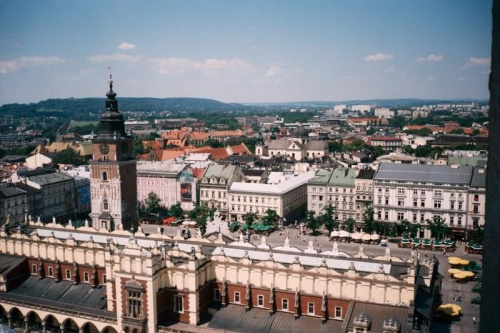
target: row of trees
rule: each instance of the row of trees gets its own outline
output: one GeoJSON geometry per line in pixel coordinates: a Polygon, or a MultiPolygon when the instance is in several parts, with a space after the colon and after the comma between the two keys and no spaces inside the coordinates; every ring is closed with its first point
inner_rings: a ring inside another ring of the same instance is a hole
{"type": "MultiPolygon", "coordinates": [[[[417,236],[420,230],[426,228],[431,231],[431,236],[435,238],[442,239],[451,234],[451,230],[446,224],[446,220],[436,215],[432,220],[426,220],[426,224],[414,223],[405,220],[400,223],[392,223],[376,221],[374,217],[374,211],[372,206],[367,206],[363,214],[362,227],[363,231],[367,233],[371,233],[375,232],[381,235],[389,237],[393,237],[404,234],[408,235],[417,236]]],[[[323,214],[316,216],[314,211],[307,211],[304,220],[306,227],[310,229],[314,235],[318,234],[319,229],[324,225],[328,232],[338,229],[341,224],[347,232],[353,233],[355,226],[355,222],[351,217],[340,223],[335,217],[336,207],[330,204],[323,208],[323,214]]],[[[473,234],[473,240],[479,242],[482,240],[482,229],[478,228],[473,234]]]]}

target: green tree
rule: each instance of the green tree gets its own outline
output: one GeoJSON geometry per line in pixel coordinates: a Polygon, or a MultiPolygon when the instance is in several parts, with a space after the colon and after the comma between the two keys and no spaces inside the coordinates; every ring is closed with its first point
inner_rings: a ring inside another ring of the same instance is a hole
{"type": "Polygon", "coordinates": [[[280,217],[275,210],[268,209],[266,212],[266,214],[263,219],[263,224],[266,225],[272,226],[274,227],[278,221],[280,217]]]}
{"type": "Polygon", "coordinates": [[[183,212],[184,213],[180,202],[177,202],[177,203],[171,206],[169,210],[170,214],[175,217],[177,218],[181,218],[183,216],[183,212]]]}
{"type": "Polygon", "coordinates": [[[330,232],[337,228],[338,226],[338,222],[335,218],[335,215],[336,207],[330,204],[329,204],[323,208],[324,212],[324,213],[318,217],[320,223],[325,225],[326,229],[330,232]]]}
{"type": "Polygon", "coordinates": [[[85,162],[82,157],[80,157],[79,153],[71,147],[68,147],[62,151],[54,156],[53,161],[54,164],[67,164],[80,165],[85,163],[85,162]]]}
{"type": "Polygon", "coordinates": [[[330,152],[340,152],[344,149],[343,148],[342,140],[338,140],[340,141],[336,141],[328,142],[328,147],[330,152]]]}
{"type": "Polygon", "coordinates": [[[224,145],[218,140],[211,138],[207,140],[204,145],[207,146],[207,145],[211,147],[212,148],[217,148],[224,147],[224,145]]]}
{"type": "Polygon", "coordinates": [[[428,228],[431,232],[431,236],[440,239],[438,238],[443,238],[446,233],[447,229],[448,229],[445,223],[445,219],[439,216],[434,216],[432,220],[426,220],[427,224],[428,224],[428,228]]]}
{"type": "Polygon", "coordinates": [[[367,206],[363,214],[363,231],[367,233],[372,233],[375,229],[374,212],[373,208],[370,204],[369,206],[367,206]]]}
{"type": "Polygon", "coordinates": [[[314,211],[310,210],[306,212],[305,223],[307,227],[308,228],[312,230],[312,234],[315,235],[319,234],[317,233],[318,230],[321,226],[321,222],[317,217],[316,219],[314,211]]]}
{"type": "Polygon", "coordinates": [[[353,218],[349,218],[344,221],[345,230],[350,233],[354,233],[355,221],[353,218]]]}
{"type": "Polygon", "coordinates": [[[207,205],[203,203],[204,204],[198,205],[196,205],[194,209],[189,213],[189,218],[193,221],[195,221],[200,229],[200,231],[202,235],[206,233],[206,227],[207,221],[209,218],[213,218],[213,217],[215,210],[213,209],[209,209],[207,205]]]}
{"type": "Polygon", "coordinates": [[[400,234],[406,234],[406,236],[411,236],[415,237],[417,234],[419,229],[419,225],[418,224],[414,224],[410,222],[407,220],[403,220],[399,226],[398,224],[399,229],[400,230],[398,230],[400,234]]]}
{"type": "Polygon", "coordinates": [[[257,217],[256,213],[252,212],[245,213],[242,217],[245,222],[248,226],[248,227],[252,227],[251,226],[257,218],[257,217]]]}
{"type": "Polygon", "coordinates": [[[150,192],[147,198],[144,203],[144,213],[148,215],[157,215],[159,214],[161,210],[161,206],[160,204],[161,200],[156,193],[152,192],[150,192]]]}

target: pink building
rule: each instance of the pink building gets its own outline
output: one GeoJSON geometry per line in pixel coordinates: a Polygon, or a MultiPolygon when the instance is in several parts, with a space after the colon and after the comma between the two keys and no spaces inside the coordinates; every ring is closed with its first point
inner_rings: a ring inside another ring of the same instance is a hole
{"type": "Polygon", "coordinates": [[[137,167],[137,198],[139,202],[144,202],[147,198],[150,192],[156,193],[160,199],[162,205],[168,208],[180,201],[183,210],[189,211],[193,209],[197,200],[196,189],[197,180],[187,165],[180,163],[176,163],[173,161],[159,161],[157,162],[138,162],[137,167]]]}

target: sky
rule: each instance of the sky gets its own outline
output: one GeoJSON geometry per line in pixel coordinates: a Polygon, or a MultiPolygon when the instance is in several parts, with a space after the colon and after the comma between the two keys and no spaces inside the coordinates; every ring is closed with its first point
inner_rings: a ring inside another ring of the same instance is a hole
{"type": "Polygon", "coordinates": [[[489,99],[487,84],[490,66],[491,42],[491,0],[381,0],[281,1],[277,0],[227,1],[126,1],[0,0],[0,104],[36,102],[50,98],[105,97],[111,67],[117,97],[195,97],[216,99],[225,102],[251,103],[309,101],[336,101],[358,99],[395,98],[489,99]]]}

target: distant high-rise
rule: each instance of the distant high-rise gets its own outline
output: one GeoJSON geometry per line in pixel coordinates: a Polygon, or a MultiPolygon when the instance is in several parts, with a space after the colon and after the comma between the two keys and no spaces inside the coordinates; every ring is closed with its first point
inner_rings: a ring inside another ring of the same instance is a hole
{"type": "Polygon", "coordinates": [[[123,115],[119,112],[116,94],[113,90],[113,81],[110,75],[110,90],[106,95],[105,110],[100,117],[100,132],[97,138],[93,140],[93,157],[91,163],[91,215],[93,227],[97,229],[119,230],[128,229],[132,226],[137,224],[137,186],[136,161],[133,155],[133,139],[126,134],[123,115]]]}

